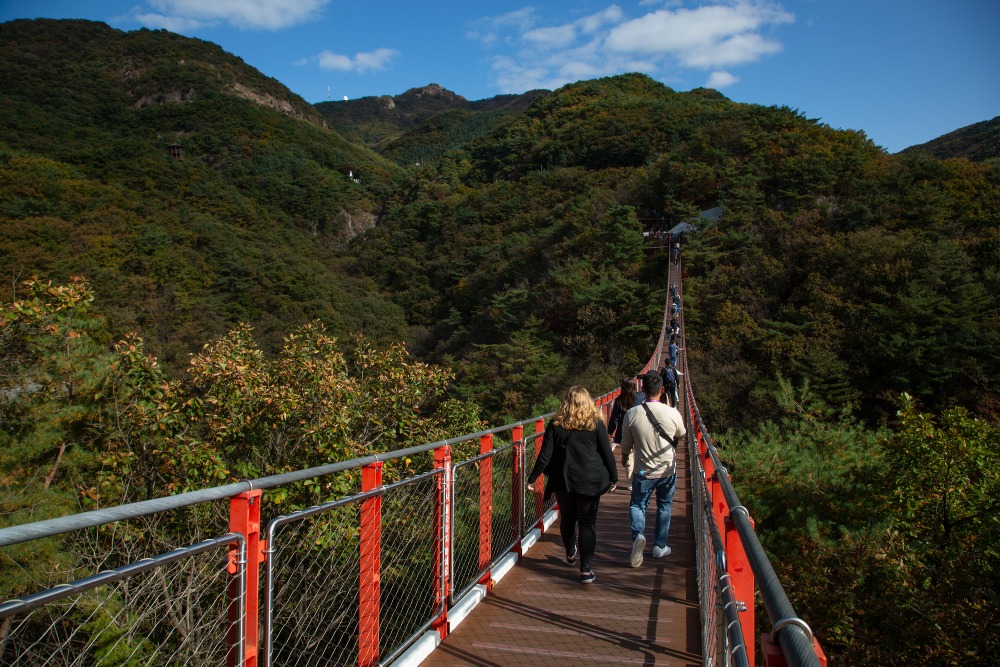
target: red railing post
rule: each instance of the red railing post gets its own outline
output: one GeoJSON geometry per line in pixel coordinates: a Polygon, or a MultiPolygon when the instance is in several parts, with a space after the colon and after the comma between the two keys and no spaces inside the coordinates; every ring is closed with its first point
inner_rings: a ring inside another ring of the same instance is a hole
{"type": "Polygon", "coordinates": [[[439,547],[435,553],[433,562],[434,574],[435,608],[441,610],[432,627],[438,631],[441,639],[446,639],[448,632],[447,612],[448,608],[447,600],[450,594],[450,571],[452,559],[452,543],[451,539],[452,531],[450,512],[451,482],[451,466],[450,447],[445,445],[434,450],[434,469],[444,470],[437,482],[435,493],[435,506],[434,529],[435,539],[439,547]]]}
{"type": "Polygon", "coordinates": [[[519,558],[522,554],[523,520],[523,507],[524,489],[522,485],[524,444],[523,439],[523,425],[518,425],[513,428],[512,434],[513,450],[512,491],[512,525],[516,536],[515,551],[519,558]]]}
{"type": "Polygon", "coordinates": [[[260,521],[261,489],[241,493],[230,499],[230,532],[245,535],[247,559],[245,566],[246,577],[242,609],[240,604],[238,570],[236,561],[239,553],[236,547],[231,546],[229,553],[230,563],[229,568],[230,578],[228,587],[229,597],[228,617],[229,621],[229,647],[227,663],[230,667],[255,667],[258,663],[258,622],[259,572],[265,546],[260,539],[260,521]],[[245,634],[243,663],[239,666],[238,651],[238,623],[240,615],[244,615],[245,634]]]}
{"type": "MultiPolygon", "coordinates": [[[[479,543],[479,571],[487,570],[492,558],[493,486],[492,478],[493,458],[489,456],[480,460],[479,543]]],[[[485,454],[491,452],[493,448],[493,434],[488,434],[480,438],[480,454],[485,454]]],[[[490,574],[486,572],[479,581],[489,589],[491,582],[490,574]]]]}
{"type": "MultiPolygon", "coordinates": [[[[536,516],[541,518],[544,507],[544,482],[540,483],[536,480],[535,491],[535,502],[536,516]]],[[[537,437],[535,438],[534,447],[535,452],[533,460],[537,460],[538,455],[542,445],[544,429],[544,420],[538,419],[535,423],[535,433],[537,437]]],[[[544,532],[544,522],[538,521],[540,531],[544,532]]],[[[544,479],[539,476],[539,480],[544,479]]]]}
{"type": "MultiPolygon", "coordinates": [[[[380,552],[382,495],[375,495],[362,501],[360,511],[359,619],[358,642],[358,667],[377,667],[379,659],[380,617],[380,552]]],[[[367,465],[362,470],[362,492],[370,491],[382,485],[382,462],[378,461],[367,465]]]]}
{"type": "Polygon", "coordinates": [[[722,491],[722,486],[719,477],[719,472],[715,471],[708,479],[708,486],[714,521],[721,537],[725,535],[725,520],[728,514],[727,504],[722,491]]]}
{"type": "MultiPolygon", "coordinates": [[[[776,642],[772,643],[770,633],[762,633],[761,638],[761,645],[764,656],[764,663],[765,667],[787,667],[788,663],[780,647],[776,642]]],[[[828,663],[827,658],[817,639],[813,637],[812,643],[815,654],[821,667],[827,667],[828,663]]]]}
{"type": "MultiPolygon", "coordinates": [[[[724,536],[727,567],[727,571],[734,589],[734,598],[738,601],[745,603],[745,607],[739,611],[740,622],[746,646],[748,664],[755,665],[755,618],[754,614],[755,590],[755,579],[745,550],[733,520],[727,515],[724,523],[725,527],[724,536]]],[[[754,525],[753,519],[748,516],[752,528],[754,525]]]]}

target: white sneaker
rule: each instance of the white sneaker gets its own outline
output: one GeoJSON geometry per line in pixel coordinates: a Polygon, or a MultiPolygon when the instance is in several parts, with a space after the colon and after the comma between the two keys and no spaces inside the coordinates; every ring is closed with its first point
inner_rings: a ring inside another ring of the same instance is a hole
{"type": "Polygon", "coordinates": [[[646,542],[644,535],[640,535],[635,538],[633,544],[630,559],[630,564],[633,568],[638,567],[643,563],[643,553],[646,542]]]}
{"type": "Polygon", "coordinates": [[[652,558],[661,558],[666,556],[671,553],[671,548],[668,546],[660,547],[655,545],[652,550],[652,558]]]}

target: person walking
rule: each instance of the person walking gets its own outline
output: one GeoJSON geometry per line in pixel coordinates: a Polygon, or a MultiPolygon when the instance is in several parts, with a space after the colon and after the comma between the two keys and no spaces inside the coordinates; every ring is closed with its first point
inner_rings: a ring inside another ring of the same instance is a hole
{"type": "Polygon", "coordinates": [[[669,359],[671,364],[675,367],[677,366],[677,359],[679,351],[686,349],[679,346],[676,341],[676,338],[671,340],[671,341],[668,347],[668,353],[669,359]]]}
{"type": "Polygon", "coordinates": [[[546,474],[545,499],[555,494],[560,509],[560,533],[566,552],[567,563],[574,564],[579,560],[581,583],[588,584],[595,580],[592,563],[596,545],[596,519],[601,495],[613,489],[618,481],[617,469],[603,417],[586,388],[575,385],[569,389],[560,407],[545,429],[542,445],[534,466],[528,477],[528,489],[534,491],[534,483],[541,474],[546,474]]]}
{"type": "MultiPolygon", "coordinates": [[[[623,432],[623,418],[628,409],[642,403],[645,397],[643,391],[636,392],[635,378],[625,378],[621,381],[619,394],[614,400],[608,425],[608,430],[613,443],[620,445],[623,432]]],[[[633,457],[630,456],[624,464],[628,483],[628,489],[631,490],[631,482],[633,457]]]]}
{"type": "Polygon", "coordinates": [[[676,369],[675,365],[668,360],[660,372],[663,383],[664,394],[665,394],[671,407],[677,407],[678,403],[678,388],[679,378],[682,374],[676,369]]]}
{"type": "Polygon", "coordinates": [[[645,531],[646,510],[654,491],[656,495],[656,514],[652,555],[656,559],[671,554],[671,548],[667,545],[674,492],[676,488],[676,461],[675,448],[678,440],[686,435],[683,419],[677,410],[658,401],[662,390],[662,378],[657,372],[649,372],[643,378],[643,388],[646,398],[644,403],[629,410],[624,419],[621,453],[623,463],[634,449],[635,461],[629,509],[632,541],[630,564],[633,568],[642,565],[646,542],[645,531]]]}

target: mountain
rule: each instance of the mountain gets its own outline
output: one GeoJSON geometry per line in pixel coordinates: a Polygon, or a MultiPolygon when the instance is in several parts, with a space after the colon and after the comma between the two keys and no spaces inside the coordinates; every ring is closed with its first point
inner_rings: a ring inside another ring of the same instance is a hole
{"type": "Polygon", "coordinates": [[[473,138],[484,135],[506,118],[523,112],[538,98],[551,93],[544,90],[533,90],[520,95],[504,95],[473,102],[432,82],[426,86],[410,89],[400,95],[371,97],[334,102],[325,102],[314,105],[330,126],[352,141],[376,150],[404,164],[411,164],[428,158],[438,159],[448,150],[459,147],[473,138]]]}
{"type": "Polygon", "coordinates": [[[922,152],[941,159],[961,157],[980,162],[995,158],[1000,157],[1000,115],[990,120],[977,123],[964,127],[922,144],[909,147],[900,152],[903,154],[922,152]]]}
{"type": "Polygon", "coordinates": [[[319,317],[340,334],[364,329],[380,340],[397,339],[404,331],[401,311],[384,302],[372,285],[344,274],[338,249],[352,236],[374,223],[402,172],[392,163],[328,129],[319,113],[297,95],[213,44],[163,31],[122,32],[97,22],[37,20],[0,24],[0,220],[0,264],[8,273],[0,297],[8,301],[17,279],[38,275],[60,281],[79,274],[91,281],[114,334],[136,329],[169,365],[185,363],[187,353],[242,321],[254,321],[262,341],[274,345],[296,323],[319,317]]]}
{"type": "MultiPolygon", "coordinates": [[[[1000,172],[995,161],[941,160],[921,150],[891,156],[858,131],[836,130],[789,107],[739,104],[710,89],[678,92],[640,73],[582,81],[539,95],[470,103],[438,87],[356,104],[346,134],[370,132],[372,141],[347,140],[326,115],[214,45],[160,31],[119,32],[99,23],[43,20],[0,24],[0,514],[0,524],[140,492],[147,497],[350,456],[455,436],[455,424],[504,423],[555,409],[567,387],[581,385],[600,393],[635,375],[658,338],[667,291],[667,258],[644,245],[644,218],[679,222],[718,205],[721,219],[683,238],[684,373],[740,487],[748,491],[765,548],[780,555],[790,597],[836,664],[976,664],[998,652],[996,633],[981,632],[995,617],[1000,453],[1000,172]],[[297,325],[316,318],[341,340],[359,331],[368,338],[349,346],[297,325]],[[170,384],[140,352],[153,351],[174,375],[170,384]],[[145,347],[126,340],[112,355],[111,345],[133,330],[145,337],[145,347]],[[87,277],[96,298],[88,302],[74,275],[87,277]],[[36,274],[56,285],[21,283],[36,274]]],[[[37,580],[54,559],[23,552],[0,580],[37,580]]],[[[339,480],[302,491],[303,508],[346,492],[339,480]]]]}
{"type": "Polygon", "coordinates": [[[936,408],[953,402],[991,415],[999,404],[994,316],[998,175],[985,164],[944,162],[920,152],[890,157],[860,132],[836,130],[787,107],[739,104],[710,89],[677,92],[643,74],[630,74],[570,84],[554,91],[470,102],[434,84],[396,96],[310,106],[213,44],[158,31],[122,32],[96,22],[16,21],[0,26],[0,225],[0,265],[11,268],[0,298],[9,299],[19,278],[90,279],[114,335],[138,330],[161,358],[179,369],[191,351],[242,321],[252,322],[271,350],[295,324],[319,317],[340,336],[359,330],[380,341],[404,341],[422,358],[454,367],[460,392],[499,420],[547,407],[567,384],[611,387],[645,358],[657,328],[664,258],[642,250],[643,217],[675,222],[720,205],[724,220],[691,242],[686,285],[698,306],[686,312],[706,403],[720,420],[737,428],[777,409],[775,376],[809,382],[813,394],[832,405],[852,405],[874,423],[894,413],[893,397],[906,390],[936,408]],[[332,130],[331,109],[344,114],[343,132],[385,133],[378,153],[332,130]],[[950,332],[947,364],[925,372],[944,331],[950,332]],[[931,298],[953,304],[948,310],[935,310],[931,298]]]}

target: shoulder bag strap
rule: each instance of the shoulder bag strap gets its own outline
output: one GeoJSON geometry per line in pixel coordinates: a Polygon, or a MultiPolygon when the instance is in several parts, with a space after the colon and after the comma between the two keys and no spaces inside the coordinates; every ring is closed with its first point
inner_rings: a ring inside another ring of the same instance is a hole
{"type": "Polygon", "coordinates": [[[660,437],[664,439],[674,448],[676,448],[677,444],[676,440],[668,435],[665,430],[653,414],[647,403],[644,402],[642,405],[651,424],[660,437]]]}

